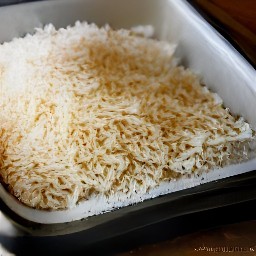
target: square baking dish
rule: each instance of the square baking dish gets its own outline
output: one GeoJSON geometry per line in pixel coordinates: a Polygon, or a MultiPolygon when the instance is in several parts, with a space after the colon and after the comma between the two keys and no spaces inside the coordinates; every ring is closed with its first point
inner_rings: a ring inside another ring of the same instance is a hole
{"type": "MultiPolygon", "coordinates": [[[[58,28],[74,24],[76,20],[92,22],[100,26],[107,23],[114,28],[129,28],[139,25],[151,25],[155,28],[156,38],[177,44],[176,56],[185,67],[189,67],[201,76],[204,84],[223,99],[225,107],[229,108],[234,115],[242,115],[255,131],[256,125],[256,116],[253,111],[256,107],[256,72],[240,54],[218,33],[184,0],[132,0],[128,1],[122,0],[52,0],[4,7],[0,9],[0,42],[9,41],[15,37],[23,36],[27,33],[33,33],[35,27],[41,27],[46,24],[51,23],[58,28]]],[[[82,203],[73,209],[60,211],[47,211],[32,209],[23,205],[0,185],[0,207],[14,222],[31,234],[42,236],[51,236],[68,234],[78,232],[96,232],[106,236],[111,236],[177,216],[190,213],[255,199],[256,195],[255,183],[256,177],[255,173],[256,159],[253,158],[247,162],[230,166],[204,174],[199,177],[185,178],[178,182],[172,182],[166,185],[163,191],[153,191],[145,202],[129,201],[131,205],[118,209],[119,205],[115,205],[115,209],[109,208],[106,213],[88,217],[88,213],[84,212],[82,203]],[[155,193],[162,196],[152,199],[155,193]]],[[[99,202],[93,203],[95,207],[101,207],[99,202]]]]}

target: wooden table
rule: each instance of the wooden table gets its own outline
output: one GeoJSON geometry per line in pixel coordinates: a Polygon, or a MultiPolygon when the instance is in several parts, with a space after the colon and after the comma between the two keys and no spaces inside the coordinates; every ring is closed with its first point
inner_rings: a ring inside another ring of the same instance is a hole
{"type": "Polygon", "coordinates": [[[229,40],[233,43],[236,48],[255,66],[256,66],[256,0],[189,0],[190,3],[194,5],[201,14],[218,30],[229,40]]]}

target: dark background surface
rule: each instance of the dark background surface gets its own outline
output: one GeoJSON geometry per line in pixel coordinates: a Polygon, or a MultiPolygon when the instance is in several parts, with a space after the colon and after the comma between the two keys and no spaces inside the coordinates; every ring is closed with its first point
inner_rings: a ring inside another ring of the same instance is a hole
{"type": "MultiPolygon", "coordinates": [[[[256,255],[256,200],[250,200],[245,202],[234,205],[223,207],[177,217],[167,220],[114,237],[99,242],[85,243],[86,236],[76,236],[75,239],[69,236],[57,237],[11,237],[0,235],[0,244],[9,251],[18,255],[111,255],[126,252],[125,255],[209,255],[213,252],[202,251],[198,252],[195,250],[203,246],[208,248],[221,246],[238,247],[244,249],[254,248],[255,252],[234,252],[230,255],[256,255]]],[[[256,1],[252,0],[190,0],[189,2],[194,5],[203,16],[236,47],[251,64],[255,67],[256,63],[256,1]]],[[[29,1],[14,1],[0,0],[0,5],[4,5],[25,2],[29,1]]],[[[220,252],[216,255],[228,255],[220,252]]]]}
{"type": "Polygon", "coordinates": [[[235,48],[239,50],[242,55],[256,68],[256,0],[188,0],[201,14],[201,15],[207,19],[209,23],[213,26],[226,38],[233,44],[235,48]]]}
{"type": "MultiPolygon", "coordinates": [[[[140,255],[195,255],[195,249],[205,246],[211,247],[214,246],[230,246],[248,248],[254,248],[255,253],[245,255],[255,255],[256,251],[256,221],[254,221],[256,214],[255,200],[231,206],[219,208],[212,210],[181,216],[139,229],[131,232],[94,243],[87,244],[88,236],[74,235],[70,236],[46,237],[16,237],[0,236],[0,242],[6,250],[17,255],[119,255],[123,254],[140,255]]],[[[205,255],[201,251],[199,255],[205,255]]],[[[238,256],[244,254],[234,254],[238,256]]]]}

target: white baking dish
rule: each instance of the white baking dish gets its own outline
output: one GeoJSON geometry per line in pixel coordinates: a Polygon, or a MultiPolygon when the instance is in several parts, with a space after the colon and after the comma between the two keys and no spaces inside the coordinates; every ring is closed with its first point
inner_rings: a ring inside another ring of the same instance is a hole
{"type": "MultiPolygon", "coordinates": [[[[65,27],[73,23],[77,20],[93,22],[99,25],[109,24],[115,28],[128,28],[138,25],[151,25],[155,28],[157,38],[170,41],[178,45],[176,55],[186,67],[189,67],[201,75],[205,84],[213,91],[218,93],[223,100],[226,107],[230,108],[232,113],[243,116],[250,124],[252,128],[256,129],[256,72],[239,53],[204,20],[194,10],[186,1],[180,0],[107,0],[53,0],[0,8],[0,42],[8,41],[15,37],[23,36],[27,33],[33,33],[34,27],[41,27],[45,24],[52,23],[57,27],[65,27]]],[[[139,195],[135,198],[129,199],[125,203],[108,200],[110,204],[107,205],[106,201],[94,198],[89,201],[80,203],[76,208],[62,211],[45,211],[32,209],[23,205],[11,195],[0,184],[0,198],[13,212],[25,219],[33,222],[46,224],[70,222],[107,211],[111,211],[115,208],[123,207],[140,201],[142,196],[144,200],[172,192],[184,190],[185,194],[190,192],[187,188],[198,186],[201,184],[252,171],[256,168],[256,158],[245,163],[239,164],[212,171],[202,176],[183,179],[166,183],[158,188],[151,190],[147,195],[139,195]]],[[[103,222],[99,218],[106,220],[112,219],[117,215],[97,216],[97,221],[93,221],[85,229],[103,222]]],[[[140,203],[142,208],[144,203],[140,203]]]]}

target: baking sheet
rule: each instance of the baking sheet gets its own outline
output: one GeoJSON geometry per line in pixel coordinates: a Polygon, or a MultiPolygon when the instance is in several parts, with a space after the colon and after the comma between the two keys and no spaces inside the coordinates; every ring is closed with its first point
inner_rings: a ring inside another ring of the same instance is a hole
{"type": "MultiPolygon", "coordinates": [[[[153,25],[156,30],[156,36],[162,40],[167,40],[178,44],[176,55],[184,65],[191,68],[203,77],[203,82],[213,91],[218,93],[224,101],[226,107],[230,108],[232,113],[242,115],[251,124],[252,128],[256,129],[256,117],[254,113],[256,106],[256,72],[231,46],[194,11],[186,1],[168,0],[143,0],[139,1],[111,0],[107,1],[101,0],[77,0],[71,1],[63,0],[48,1],[1,8],[0,13],[0,41],[10,41],[13,37],[22,36],[29,32],[33,32],[34,27],[41,27],[45,24],[52,23],[57,27],[64,27],[73,23],[77,20],[84,20],[101,25],[108,23],[115,28],[128,28],[138,25],[153,25]]],[[[163,194],[176,191],[181,191],[201,184],[252,171],[256,168],[256,158],[245,163],[231,166],[210,172],[202,176],[183,179],[163,184],[161,187],[153,189],[147,194],[134,197],[123,202],[115,202],[115,198],[100,199],[96,197],[81,203],[74,209],[50,212],[32,209],[21,204],[0,185],[0,197],[10,209],[25,219],[37,223],[50,224],[68,222],[81,219],[105,211],[111,211],[113,207],[117,208],[134,203],[163,194]]],[[[91,218],[104,218],[104,214],[91,218]]]]}

